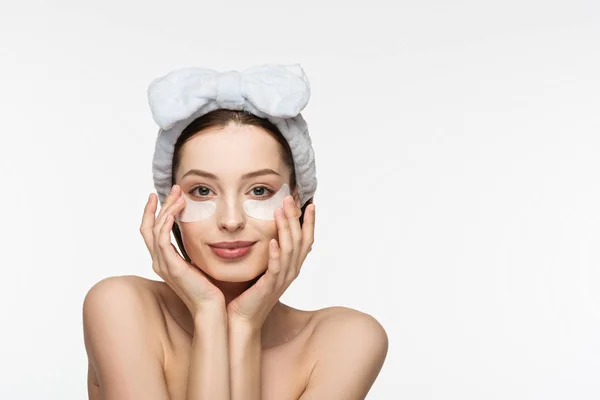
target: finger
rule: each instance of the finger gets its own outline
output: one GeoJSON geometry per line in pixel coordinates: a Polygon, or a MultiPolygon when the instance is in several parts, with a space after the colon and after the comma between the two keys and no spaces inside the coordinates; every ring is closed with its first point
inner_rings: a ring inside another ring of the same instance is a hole
{"type": "MultiPolygon", "coordinates": [[[[159,245],[161,238],[163,235],[163,228],[167,219],[167,217],[172,216],[181,210],[184,206],[185,201],[181,200],[182,201],[176,201],[175,203],[163,208],[164,211],[161,217],[157,218],[153,230],[154,244],[154,248],[155,256],[159,265],[158,269],[162,272],[159,273],[168,273],[167,265],[165,265],[165,259],[164,255],[161,250],[161,246],[159,245]]],[[[172,223],[167,232],[167,237],[170,244],[170,232],[172,228],[172,223]]]]}
{"type": "Polygon", "coordinates": [[[168,215],[175,215],[181,211],[185,206],[185,200],[180,195],[176,200],[171,202],[172,203],[166,206],[161,209],[161,213],[157,216],[153,230],[155,239],[159,236],[161,228],[165,221],[168,215]]]}
{"type": "Polygon", "coordinates": [[[154,225],[157,202],[157,198],[155,194],[151,193],[145,206],[141,224],[140,231],[143,237],[146,246],[149,252],[152,254],[154,246],[153,242],[153,238],[152,229],[154,225]]]}
{"type": "Polygon", "coordinates": [[[290,264],[293,252],[293,245],[287,217],[286,217],[283,209],[279,208],[275,212],[276,216],[278,233],[278,241],[280,258],[281,274],[286,280],[289,272],[288,268],[290,264]]]}
{"type": "Polygon", "coordinates": [[[161,217],[164,213],[165,209],[181,196],[181,189],[179,185],[173,185],[170,192],[167,197],[166,197],[158,216],[157,215],[157,219],[161,217]]]}
{"type": "Polygon", "coordinates": [[[276,222],[278,233],[278,245],[281,255],[284,259],[290,255],[293,249],[293,246],[291,234],[289,227],[289,223],[284,211],[282,208],[278,208],[275,212],[276,216],[276,222]]]}
{"type": "Polygon", "coordinates": [[[165,220],[165,223],[162,225],[158,242],[160,256],[164,262],[164,265],[170,278],[178,279],[188,266],[186,262],[177,252],[172,244],[170,234],[174,222],[174,218],[172,215],[168,215],[165,220]]]}
{"type": "Polygon", "coordinates": [[[310,254],[314,240],[315,218],[315,204],[309,204],[305,209],[304,218],[302,228],[302,246],[300,256],[298,261],[296,265],[296,277],[298,276],[306,258],[309,252],[310,254]]]}
{"type": "Polygon", "coordinates": [[[305,211],[305,215],[303,221],[302,231],[303,239],[303,246],[302,253],[304,257],[312,250],[312,245],[314,242],[315,218],[315,204],[311,204],[306,207],[305,211]]]}
{"type": "Polygon", "coordinates": [[[284,205],[292,240],[293,248],[293,254],[292,259],[294,263],[300,254],[302,242],[302,232],[299,220],[299,218],[301,215],[301,211],[296,205],[292,197],[288,196],[286,200],[284,205]]]}
{"type": "Polygon", "coordinates": [[[159,243],[160,237],[160,228],[163,225],[156,222],[153,229],[153,241],[154,245],[153,250],[156,267],[153,264],[153,268],[159,276],[161,276],[166,282],[170,279],[166,276],[166,272],[167,272],[164,258],[161,252],[159,243]]]}
{"type": "Polygon", "coordinates": [[[302,250],[302,229],[300,225],[299,217],[301,216],[301,210],[296,205],[292,196],[288,196],[286,200],[285,211],[289,228],[292,244],[292,253],[290,257],[288,276],[286,277],[290,282],[298,276],[299,270],[301,268],[302,250]]]}
{"type": "Polygon", "coordinates": [[[278,287],[280,287],[282,283],[281,276],[281,268],[279,247],[276,239],[272,239],[269,243],[269,254],[268,267],[266,272],[260,280],[264,280],[263,285],[265,287],[265,291],[272,293],[276,291],[278,287]]]}

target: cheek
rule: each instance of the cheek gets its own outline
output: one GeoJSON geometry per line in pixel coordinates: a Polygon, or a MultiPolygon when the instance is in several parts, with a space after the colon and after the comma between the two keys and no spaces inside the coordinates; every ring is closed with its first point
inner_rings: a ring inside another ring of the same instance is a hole
{"type": "Polygon", "coordinates": [[[198,245],[206,240],[206,234],[209,230],[210,224],[203,222],[195,222],[183,223],[179,225],[179,229],[182,237],[182,241],[187,245],[198,245]]]}
{"type": "Polygon", "coordinates": [[[272,238],[277,238],[277,229],[275,221],[267,220],[263,220],[249,219],[247,224],[252,224],[252,229],[260,234],[260,236],[269,240],[272,238]]]}

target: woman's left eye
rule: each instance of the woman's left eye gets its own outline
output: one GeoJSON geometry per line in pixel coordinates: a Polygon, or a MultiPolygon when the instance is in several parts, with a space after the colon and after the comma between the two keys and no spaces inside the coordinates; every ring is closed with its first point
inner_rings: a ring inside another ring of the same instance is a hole
{"type": "Polygon", "coordinates": [[[269,193],[267,194],[272,194],[273,192],[273,191],[263,186],[258,186],[260,187],[256,187],[251,190],[255,196],[262,197],[266,196],[265,195],[265,191],[269,193]]]}

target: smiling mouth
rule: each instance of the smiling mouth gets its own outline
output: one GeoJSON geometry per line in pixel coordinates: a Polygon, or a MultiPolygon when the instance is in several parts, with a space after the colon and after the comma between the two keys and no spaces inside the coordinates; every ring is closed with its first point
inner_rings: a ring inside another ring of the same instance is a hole
{"type": "Polygon", "coordinates": [[[255,243],[254,243],[241,247],[227,248],[210,245],[209,246],[213,252],[215,254],[221,258],[230,260],[233,259],[238,259],[243,257],[250,253],[255,243]]]}

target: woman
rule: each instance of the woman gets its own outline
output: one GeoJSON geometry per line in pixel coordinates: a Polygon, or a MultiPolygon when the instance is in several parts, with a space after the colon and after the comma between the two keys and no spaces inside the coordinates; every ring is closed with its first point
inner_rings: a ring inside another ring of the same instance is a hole
{"type": "Polygon", "coordinates": [[[316,186],[314,155],[305,122],[300,113],[308,101],[310,89],[302,68],[298,64],[285,66],[258,66],[241,73],[234,71],[219,73],[208,69],[192,68],[178,70],[154,81],[148,91],[154,118],[160,126],[153,163],[154,182],[159,195],[151,194],[145,208],[140,230],[153,261],[153,269],[165,282],[130,276],[105,278],[90,289],[83,304],[85,346],[89,358],[88,383],[89,399],[244,399],[303,399],[364,399],[383,365],[389,347],[386,332],[373,316],[345,307],[333,307],[312,311],[299,310],[279,302],[279,298],[297,276],[314,240],[315,207],[312,201],[316,186]],[[170,242],[172,229],[182,256],[170,242]],[[162,205],[156,217],[158,199],[162,205]]]}

